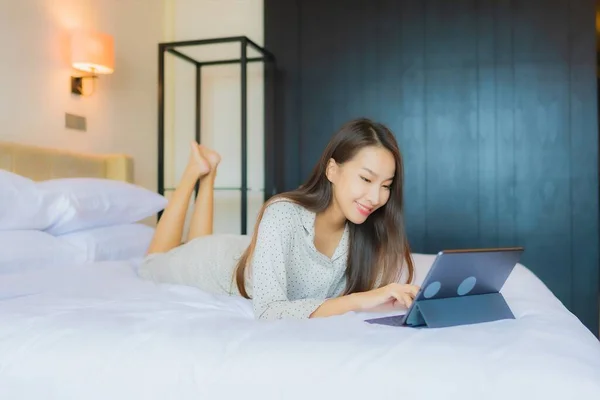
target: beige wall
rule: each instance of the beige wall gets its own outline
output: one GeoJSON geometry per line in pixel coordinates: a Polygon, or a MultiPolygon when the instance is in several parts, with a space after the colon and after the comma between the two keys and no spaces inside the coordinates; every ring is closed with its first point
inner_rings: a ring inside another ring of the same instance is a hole
{"type": "MultiPolygon", "coordinates": [[[[226,36],[246,35],[259,44],[263,45],[263,1],[257,0],[0,0],[0,44],[3,54],[0,70],[0,139],[96,153],[119,152],[131,154],[135,160],[135,182],[151,189],[156,189],[157,79],[157,44],[164,41],[197,39],[226,36]],[[80,97],[70,94],[69,76],[78,73],[70,67],[68,48],[70,30],[81,27],[95,29],[113,35],[115,42],[115,74],[100,77],[91,97],[80,97]],[[87,117],[87,132],[81,132],[64,128],[64,112],[87,117]]],[[[202,142],[222,153],[223,159],[217,181],[217,187],[235,187],[240,185],[240,77],[239,66],[208,67],[203,73],[202,124],[202,142]]],[[[167,130],[166,185],[174,187],[187,160],[189,139],[193,138],[194,116],[194,68],[170,57],[167,60],[166,125],[167,130]]],[[[248,70],[249,140],[249,187],[263,189],[263,127],[262,66],[254,64],[248,70]]],[[[215,231],[237,233],[240,227],[240,192],[217,191],[215,205],[215,231]]],[[[226,57],[239,57],[239,46],[223,45],[190,50],[196,56],[205,60],[226,57]]],[[[250,201],[248,227],[252,227],[262,200],[262,191],[249,192],[250,201]]]]}
{"type": "Polygon", "coordinates": [[[156,189],[156,109],[157,43],[163,39],[163,0],[0,0],[0,48],[4,49],[0,68],[0,139],[89,152],[121,152],[131,154],[135,160],[137,183],[152,189],[156,189]],[[70,75],[78,72],[70,68],[68,32],[79,27],[96,29],[113,35],[115,42],[115,74],[101,76],[96,85],[95,93],[89,97],[78,97],[70,93],[70,75]],[[66,129],[63,124],[65,111],[87,117],[87,132],[66,129]]]}

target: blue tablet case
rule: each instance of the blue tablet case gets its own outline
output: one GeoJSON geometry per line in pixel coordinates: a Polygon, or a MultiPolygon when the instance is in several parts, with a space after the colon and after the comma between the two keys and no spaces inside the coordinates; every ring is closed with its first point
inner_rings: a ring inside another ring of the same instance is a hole
{"type": "Polygon", "coordinates": [[[471,324],[495,321],[503,319],[514,319],[514,316],[503,297],[500,293],[485,294],[460,297],[426,300],[420,300],[416,302],[413,312],[409,314],[404,323],[409,326],[425,326],[431,328],[437,328],[471,324]]]}
{"type": "Polygon", "coordinates": [[[371,319],[365,322],[371,323],[398,326],[438,328],[487,322],[515,318],[500,291],[503,285],[521,256],[523,248],[510,248],[444,251],[439,253],[411,307],[405,315],[371,319]]]}

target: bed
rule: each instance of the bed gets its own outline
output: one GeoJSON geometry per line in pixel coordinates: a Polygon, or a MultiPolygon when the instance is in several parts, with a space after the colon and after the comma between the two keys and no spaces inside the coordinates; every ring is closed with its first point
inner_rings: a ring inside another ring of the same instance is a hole
{"type": "MultiPolygon", "coordinates": [[[[400,328],[368,324],[363,321],[380,314],[352,313],[324,319],[265,321],[254,320],[250,301],[241,298],[212,295],[191,287],[152,283],[138,278],[136,271],[141,257],[139,252],[113,260],[75,259],[19,264],[19,268],[0,264],[0,399],[363,399],[370,397],[377,399],[417,398],[422,399],[600,399],[600,343],[525,266],[518,264],[501,291],[517,319],[442,329],[400,328]]],[[[89,156],[18,145],[18,159],[40,160],[40,151],[53,161],[29,163],[15,160],[15,144],[0,144],[0,168],[40,181],[71,177],[90,177],[131,183],[132,160],[127,156],[89,156]]],[[[417,285],[422,281],[435,256],[415,253],[417,285]]]]}

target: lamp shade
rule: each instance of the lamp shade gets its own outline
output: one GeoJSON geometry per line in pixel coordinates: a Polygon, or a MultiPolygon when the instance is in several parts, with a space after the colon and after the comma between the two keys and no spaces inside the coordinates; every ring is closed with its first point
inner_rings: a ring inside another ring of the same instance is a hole
{"type": "Polygon", "coordinates": [[[80,30],[73,33],[71,37],[71,61],[73,68],[83,71],[101,74],[111,74],[114,70],[114,41],[112,36],[107,34],[88,31],[80,30]]]}

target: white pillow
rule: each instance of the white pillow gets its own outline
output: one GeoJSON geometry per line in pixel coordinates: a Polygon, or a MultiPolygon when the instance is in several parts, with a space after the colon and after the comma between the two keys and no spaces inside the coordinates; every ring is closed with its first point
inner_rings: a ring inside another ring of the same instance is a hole
{"type": "Polygon", "coordinates": [[[16,272],[24,269],[39,268],[43,268],[76,264],[85,261],[85,253],[69,243],[61,240],[45,232],[34,230],[13,230],[9,231],[0,231],[0,273],[16,272]]]}
{"type": "Polygon", "coordinates": [[[0,170],[0,230],[42,230],[46,229],[63,213],[67,210],[68,204],[67,198],[60,193],[41,193],[38,189],[36,183],[30,179],[21,176],[4,170],[0,170]]]}
{"type": "Polygon", "coordinates": [[[54,235],[60,235],[71,232],[100,227],[138,222],[157,213],[166,207],[167,201],[165,197],[140,186],[120,181],[96,178],[65,178],[44,181],[37,184],[38,188],[47,195],[52,194],[62,194],[68,199],[69,205],[67,209],[46,231],[54,235]]]}
{"type": "Polygon", "coordinates": [[[56,237],[64,242],[74,246],[86,255],[86,261],[116,261],[143,258],[145,255],[154,233],[154,228],[143,224],[135,224],[116,225],[85,230],[74,232],[56,237]]]}

